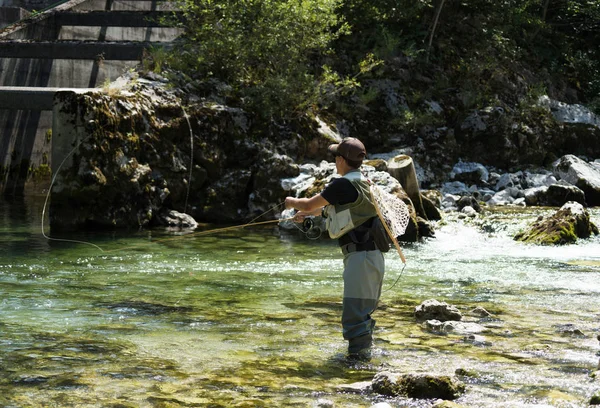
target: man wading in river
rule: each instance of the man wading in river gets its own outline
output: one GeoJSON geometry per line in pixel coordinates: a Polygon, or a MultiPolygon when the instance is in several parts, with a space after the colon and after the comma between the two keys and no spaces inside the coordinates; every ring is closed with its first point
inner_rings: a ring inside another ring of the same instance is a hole
{"type": "Polygon", "coordinates": [[[356,355],[369,349],[372,343],[372,333],[376,321],[370,317],[376,308],[380,296],[384,273],[384,258],[382,253],[377,247],[369,230],[377,214],[376,210],[371,200],[368,181],[362,176],[359,170],[366,153],[363,143],[355,138],[344,138],[341,143],[329,146],[329,151],[334,154],[337,173],[342,177],[335,179],[319,194],[311,198],[302,198],[286,197],[285,207],[299,210],[294,219],[299,222],[309,215],[320,215],[322,211],[327,218],[327,228],[331,238],[337,238],[344,255],[344,286],[342,320],[343,336],[349,343],[348,351],[350,355],[356,355]]]}

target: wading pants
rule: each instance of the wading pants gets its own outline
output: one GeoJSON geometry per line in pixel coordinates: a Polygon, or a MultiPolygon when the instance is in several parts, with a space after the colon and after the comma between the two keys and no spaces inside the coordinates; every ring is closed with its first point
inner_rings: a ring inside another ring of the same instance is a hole
{"type": "Polygon", "coordinates": [[[344,257],[344,270],[343,274],[344,282],[343,307],[342,316],[343,337],[347,340],[371,333],[373,327],[375,323],[371,316],[377,306],[381,291],[384,274],[384,256],[378,249],[372,251],[360,251],[348,253],[344,257]]]}

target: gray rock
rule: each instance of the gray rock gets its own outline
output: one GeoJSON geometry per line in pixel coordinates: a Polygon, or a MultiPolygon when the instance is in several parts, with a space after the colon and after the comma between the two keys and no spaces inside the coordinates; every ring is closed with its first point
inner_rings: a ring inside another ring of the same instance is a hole
{"type": "Polygon", "coordinates": [[[415,308],[415,317],[418,322],[423,322],[429,320],[438,320],[443,322],[452,320],[453,321],[459,321],[462,319],[462,315],[457,308],[444,302],[440,302],[434,299],[430,299],[425,301],[415,308]]]}
{"type": "Polygon", "coordinates": [[[570,201],[574,201],[586,206],[585,195],[583,191],[577,187],[562,180],[547,188],[545,195],[541,200],[544,205],[560,207],[570,201]]]}
{"type": "Polygon", "coordinates": [[[392,408],[392,407],[389,403],[385,402],[380,402],[371,406],[370,408],[392,408]]]}
{"type": "Polygon", "coordinates": [[[469,206],[465,206],[459,211],[463,214],[468,217],[473,218],[477,216],[477,212],[473,207],[469,206]]]}
{"type": "Polygon", "coordinates": [[[447,333],[465,334],[469,334],[480,333],[487,331],[485,327],[476,323],[470,322],[449,321],[442,323],[442,330],[447,333]]]}
{"type": "Polygon", "coordinates": [[[459,210],[463,210],[466,207],[471,207],[474,211],[479,212],[481,212],[481,207],[479,203],[474,197],[470,196],[463,196],[457,201],[457,206],[459,210]]]}
{"type": "Polygon", "coordinates": [[[500,191],[508,187],[521,187],[520,177],[519,179],[520,173],[507,173],[502,175],[495,185],[496,191],[500,191]]]}
{"type": "Polygon", "coordinates": [[[470,315],[479,317],[481,318],[490,317],[492,314],[484,308],[480,306],[477,306],[477,307],[469,312],[470,315]]]}
{"type": "Polygon", "coordinates": [[[452,181],[454,182],[449,182],[443,183],[442,188],[442,193],[446,194],[461,195],[465,195],[469,193],[468,187],[465,183],[458,181],[452,181]]]}
{"type": "Polygon", "coordinates": [[[560,122],[567,123],[581,123],[594,125],[600,128],[600,117],[581,104],[569,104],[551,99],[545,94],[538,99],[538,104],[550,110],[555,119],[560,122]]]}
{"type": "Polygon", "coordinates": [[[172,227],[184,229],[193,229],[197,228],[198,224],[193,217],[187,214],[183,213],[173,210],[166,211],[168,212],[163,213],[158,216],[160,224],[168,227],[172,227]]]}
{"type": "Polygon", "coordinates": [[[543,205],[546,199],[546,193],[549,187],[543,186],[533,187],[524,190],[523,192],[526,205],[531,206],[543,205]]]}
{"type": "Polygon", "coordinates": [[[332,401],[324,398],[319,398],[316,402],[315,407],[318,408],[333,408],[335,405],[336,404],[332,401]]]}
{"type": "Polygon", "coordinates": [[[338,386],[337,389],[342,392],[357,393],[364,393],[369,392],[373,389],[371,387],[373,382],[369,381],[363,381],[361,382],[357,382],[349,384],[343,384],[338,386]]]}
{"type": "Polygon", "coordinates": [[[467,183],[474,183],[487,182],[489,178],[489,173],[487,169],[482,164],[473,162],[459,162],[455,164],[450,174],[451,179],[467,183]]]}
{"type": "Polygon", "coordinates": [[[489,341],[483,336],[475,334],[470,334],[466,336],[465,335],[464,340],[466,343],[470,343],[476,346],[490,346],[493,344],[489,341]]]}
{"type": "Polygon", "coordinates": [[[560,178],[581,189],[585,195],[585,200],[589,206],[600,206],[600,170],[596,167],[584,161],[573,155],[566,155],[560,159],[555,169],[560,178]]]}

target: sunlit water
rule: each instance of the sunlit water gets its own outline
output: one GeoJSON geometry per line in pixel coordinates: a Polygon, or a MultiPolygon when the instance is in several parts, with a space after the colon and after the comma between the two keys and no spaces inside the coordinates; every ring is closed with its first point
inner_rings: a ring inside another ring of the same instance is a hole
{"type": "MultiPolygon", "coordinates": [[[[401,277],[402,265],[396,253],[386,253],[387,272],[380,310],[375,313],[377,328],[371,361],[354,362],[345,358],[346,345],[341,336],[341,253],[330,240],[311,241],[298,234],[281,233],[276,227],[251,228],[211,235],[177,235],[161,231],[66,236],[99,244],[104,252],[87,245],[47,241],[41,234],[41,201],[0,203],[0,407],[68,406],[89,407],[306,406],[330,403],[337,407],[364,407],[383,400],[395,407],[430,407],[433,402],[340,391],[342,385],[371,380],[377,371],[418,372],[455,376],[456,369],[470,370],[471,376],[456,377],[467,384],[466,392],[457,402],[472,407],[582,407],[600,387],[600,380],[589,375],[597,369],[600,325],[600,238],[565,247],[536,247],[513,242],[512,235],[540,214],[498,212],[479,222],[450,220],[438,226],[435,239],[404,247],[408,263],[401,277]],[[431,297],[457,306],[468,320],[487,326],[483,343],[472,343],[459,334],[432,334],[414,320],[414,307],[431,297]],[[493,313],[493,318],[482,321],[468,313],[478,305],[493,313]]],[[[594,211],[591,218],[600,225],[600,211],[594,211]]]]}

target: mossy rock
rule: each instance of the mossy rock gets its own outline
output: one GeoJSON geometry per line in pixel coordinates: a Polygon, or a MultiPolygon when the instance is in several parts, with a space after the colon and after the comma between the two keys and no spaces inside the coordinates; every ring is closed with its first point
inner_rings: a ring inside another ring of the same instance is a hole
{"type": "Polygon", "coordinates": [[[447,401],[445,400],[434,404],[432,407],[433,408],[463,408],[466,406],[462,405],[461,405],[451,401],[447,401]]]}
{"type": "Polygon", "coordinates": [[[397,375],[387,372],[381,372],[376,375],[372,382],[373,391],[383,395],[394,396],[404,396],[409,398],[424,399],[435,399],[454,400],[464,393],[465,389],[465,385],[460,381],[456,381],[447,376],[436,376],[428,374],[411,374],[397,375]]]}
{"type": "Polygon", "coordinates": [[[544,219],[539,219],[526,231],[519,232],[514,238],[515,240],[530,243],[542,245],[559,245],[575,243],[580,238],[588,238],[593,234],[598,235],[598,229],[590,220],[589,213],[585,210],[581,204],[574,202],[568,202],[559,209],[555,214],[548,218],[544,219]]]}
{"type": "Polygon", "coordinates": [[[600,391],[597,391],[591,398],[589,404],[590,405],[600,405],[600,391]]]}

